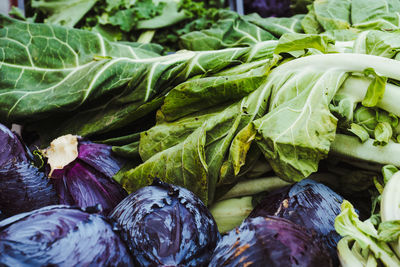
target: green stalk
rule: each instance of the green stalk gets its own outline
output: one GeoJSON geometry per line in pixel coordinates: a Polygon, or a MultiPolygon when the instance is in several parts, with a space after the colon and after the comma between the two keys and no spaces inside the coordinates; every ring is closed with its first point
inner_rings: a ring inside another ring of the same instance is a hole
{"type": "Polygon", "coordinates": [[[224,195],[217,201],[219,201],[232,198],[244,196],[249,196],[266,191],[270,191],[281,188],[291,184],[275,176],[267,177],[255,179],[248,180],[239,182],[224,195]]]}
{"type": "Polygon", "coordinates": [[[369,138],[366,142],[362,143],[359,141],[358,137],[341,134],[336,134],[336,136],[330,147],[330,153],[342,157],[353,159],[360,159],[365,161],[377,163],[385,165],[393,165],[400,168],[400,157],[397,155],[400,155],[400,144],[391,142],[384,146],[373,146],[374,140],[369,138]]]}

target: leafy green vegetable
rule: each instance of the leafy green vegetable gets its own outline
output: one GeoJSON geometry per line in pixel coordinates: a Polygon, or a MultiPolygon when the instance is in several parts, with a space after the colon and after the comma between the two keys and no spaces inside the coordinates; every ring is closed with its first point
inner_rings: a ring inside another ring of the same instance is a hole
{"type": "Polygon", "coordinates": [[[99,0],[32,0],[31,3],[32,8],[34,8],[44,13],[47,17],[45,20],[46,23],[61,25],[70,27],[74,27],[85,15],[99,0]]]}
{"type": "Polygon", "coordinates": [[[360,141],[363,143],[368,140],[370,136],[369,135],[368,131],[363,127],[358,124],[354,123],[351,123],[351,125],[349,131],[356,135],[358,138],[359,136],[360,141]]]}
{"type": "MultiPolygon", "coordinates": [[[[204,202],[209,203],[213,199],[217,184],[226,183],[234,183],[237,179],[237,175],[229,176],[221,175],[222,170],[228,166],[236,165],[235,161],[245,159],[244,155],[238,157],[234,156],[243,147],[235,145],[235,135],[251,121],[265,112],[270,89],[265,86],[265,78],[268,73],[268,65],[259,67],[260,72],[254,71],[232,76],[241,78],[236,81],[238,85],[244,81],[248,88],[242,88],[244,94],[254,91],[239,101],[235,96],[238,87],[230,86],[221,91],[215,89],[220,87],[219,83],[215,83],[215,88],[210,83],[210,87],[203,87],[203,91],[197,92],[203,94],[207,92],[216,96],[212,107],[206,103],[203,110],[188,114],[186,108],[178,109],[167,117],[161,116],[162,120],[155,126],[142,134],[139,147],[140,156],[144,160],[143,164],[127,172],[121,172],[117,174],[117,178],[129,190],[136,190],[140,185],[137,179],[144,179],[157,176],[169,181],[186,186],[201,197],[204,202]],[[205,140],[197,145],[192,145],[195,132],[197,140],[205,140]],[[231,96],[230,100],[223,97],[218,97],[219,94],[231,96]],[[199,182],[201,176],[202,187],[193,185],[199,182]],[[190,175],[185,173],[185,170],[191,170],[190,175]],[[195,172],[201,170],[201,167],[208,171],[195,172]],[[190,156],[182,157],[183,153],[190,156]],[[203,151],[204,157],[201,153],[196,151],[203,151]]],[[[173,89],[167,97],[171,97],[171,102],[165,101],[166,107],[172,104],[176,95],[175,91],[181,91],[180,85],[173,89]]],[[[225,77],[228,77],[228,84],[230,83],[229,76],[220,76],[216,75],[217,81],[226,81],[225,77]]],[[[200,78],[191,80],[197,83],[203,80],[207,81],[211,78],[200,78]]],[[[225,75],[230,71],[224,71],[225,75]]],[[[162,106],[161,111],[165,110],[162,106]]]]}
{"type": "MultiPolygon", "coordinates": [[[[368,221],[363,222],[359,220],[357,215],[351,203],[345,200],[342,205],[342,210],[340,214],[336,217],[335,222],[335,228],[338,233],[343,236],[348,236],[356,241],[362,249],[368,249],[374,254],[375,258],[380,260],[387,266],[398,266],[400,263],[400,261],[393,252],[388,244],[379,240],[377,231],[372,224],[368,221]]],[[[340,245],[339,246],[339,254],[341,254],[340,245]]]]}
{"type": "Polygon", "coordinates": [[[128,43],[115,43],[105,40],[98,34],[86,31],[65,28],[57,26],[22,22],[1,16],[2,25],[0,41],[6,47],[1,60],[2,72],[6,74],[7,79],[0,80],[0,104],[0,119],[4,122],[28,123],[31,129],[39,131],[43,139],[50,140],[65,133],[72,133],[83,136],[98,135],[124,127],[155,110],[163,103],[163,96],[171,87],[180,83],[195,75],[205,74],[209,75],[229,66],[256,59],[261,55],[266,56],[271,54],[275,44],[259,45],[253,48],[235,48],[217,51],[192,52],[188,51],[162,57],[151,51],[143,49],[149,46],[139,46],[128,43]],[[43,46],[48,48],[43,50],[43,46]]]}
{"type": "Polygon", "coordinates": [[[319,0],[312,3],[309,7],[309,11],[301,22],[304,32],[312,34],[326,33],[331,36],[338,36],[337,40],[353,40],[358,36],[353,33],[369,30],[396,30],[400,28],[398,13],[400,9],[399,1],[395,0],[319,0]]]}
{"type": "Polygon", "coordinates": [[[243,18],[250,22],[267,31],[268,31],[278,38],[282,35],[286,33],[304,33],[301,25],[301,21],[305,15],[297,15],[290,17],[274,17],[262,18],[256,13],[252,13],[254,14],[245,15],[243,18]]]}
{"type": "Polygon", "coordinates": [[[182,47],[191,50],[215,50],[229,47],[248,46],[256,44],[263,41],[272,40],[276,39],[271,33],[251,23],[244,18],[240,16],[235,12],[222,10],[218,14],[218,21],[209,29],[191,32],[181,36],[180,41],[182,47]]]}
{"type": "Polygon", "coordinates": [[[362,102],[362,105],[366,107],[371,107],[376,106],[379,101],[380,101],[384,94],[385,88],[387,82],[387,78],[377,75],[373,69],[367,69],[363,71],[366,76],[371,75],[375,76],[368,88],[365,97],[362,102]]]}
{"type": "Polygon", "coordinates": [[[400,237],[400,220],[395,220],[393,221],[386,221],[379,224],[378,232],[379,238],[379,239],[383,241],[388,242],[398,241],[400,237]]]}

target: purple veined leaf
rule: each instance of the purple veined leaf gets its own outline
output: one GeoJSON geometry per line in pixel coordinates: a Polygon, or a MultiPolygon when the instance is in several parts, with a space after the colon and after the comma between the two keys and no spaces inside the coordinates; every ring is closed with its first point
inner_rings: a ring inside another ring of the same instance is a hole
{"type": "Polygon", "coordinates": [[[5,126],[0,124],[0,208],[5,216],[9,216],[24,212],[33,210],[41,207],[58,203],[58,199],[55,191],[52,185],[45,175],[37,168],[33,165],[25,147],[18,137],[10,130],[5,126]]]}
{"type": "Polygon", "coordinates": [[[284,218],[317,233],[325,243],[330,253],[335,265],[339,264],[336,251],[337,243],[341,238],[334,228],[334,222],[336,217],[340,212],[340,208],[343,198],[328,187],[322,184],[309,179],[305,179],[300,182],[294,184],[277,190],[270,193],[255,207],[248,217],[253,218],[261,216],[275,216],[284,218]]]}
{"type": "Polygon", "coordinates": [[[244,8],[246,13],[251,13],[256,12],[262,17],[286,17],[291,15],[290,5],[292,0],[244,0],[244,8]]]}
{"type": "Polygon", "coordinates": [[[61,205],[45,207],[34,211],[19,214],[4,220],[0,221],[0,265],[11,266],[89,266],[93,265],[100,266],[133,266],[133,262],[124,242],[118,234],[114,230],[114,225],[101,215],[94,213],[90,213],[80,209],[61,205]]]}
{"type": "Polygon", "coordinates": [[[206,266],[215,247],[220,237],[218,231],[217,226],[210,212],[196,195],[184,188],[165,183],[155,179],[152,185],[144,187],[131,194],[126,198],[111,212],[110,217],[116,220],[122,231],[122,235],[130,249],[138,266],[206,266]]]}
{"type": "Polygon", "coordinates": [[[58,138],[52,142],[51,147],[43,151],[48,160],[51,169],[47,172],[55,187],[58,195],[60,204],[72,205],[76,205],[80,207],[86,207],[101,204],[104,214],[108,214],[117,204],[127,196],[126,192],[117,182],[112,179],[113,176],[121,167],[124,161],[112,155],[111,146],[93,143],[72,135],[67,135],[58,138]]]}

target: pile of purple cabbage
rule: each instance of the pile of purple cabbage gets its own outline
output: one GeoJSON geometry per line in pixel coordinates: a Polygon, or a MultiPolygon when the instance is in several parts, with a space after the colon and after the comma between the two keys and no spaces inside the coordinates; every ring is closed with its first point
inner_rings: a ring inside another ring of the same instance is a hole
{"type": "Polygon", "coordinates": [[[47,149],[31,151],[17,134],[0,124],[0,166],[0,266],[79,266],[83,265],[116,266],[266,266],[335,266],[339,264],[335,246],[340,238],[334,228],[334,220],[339,213],[343,198],[323,184],[307,179],[271,192],[262,198],[249,215],[238,227],[221,235],[216,222],[210,211],[196,195],[184,188],[155,179],[152,185],[144,187],[129,195],[112,177],[123,166],[124,160],[114,155],[110,146],[94,143],[76,136],[68,135],[55,139],[47,149]]]}

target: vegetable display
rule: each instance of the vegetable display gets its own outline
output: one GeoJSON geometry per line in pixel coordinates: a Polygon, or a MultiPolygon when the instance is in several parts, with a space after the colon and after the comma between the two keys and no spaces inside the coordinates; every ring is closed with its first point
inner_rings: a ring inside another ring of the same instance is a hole
{"type": "Polygon", "coordinates": [[[26,10],[12,9],[9,16],[0,15],[0,175],[0,260],[0,264],[73,265],[98,260],[107,265],[148,266],[214,266],[315,265],[338,266],[400,266],[399,220],[400,117],[399,0],[259,0],[255,1],[141,0],[34,0],[25,2],[26,10]],[[86,255],[74,249],[84,249],[80,239],[89,234],[88,241],[99,238],[86,255]],[[44,238],[56,230],[63,236],[55,241],[44,238]],[[62,251],[66,243],[72,249],[70,256],[52,251],[62,251]],[[48,227],[39,224],[46,216],[55,222],[48,227]],[[107,251],[107,242],[114,242],[117,250],[107,251]],[[97,228],[104,233],[102,239],[95,234],[97,228]],[[48,252],[39,248],[54,245],[48,252]],[[9,249],[9,241],[16,247],[9,249]]]}

